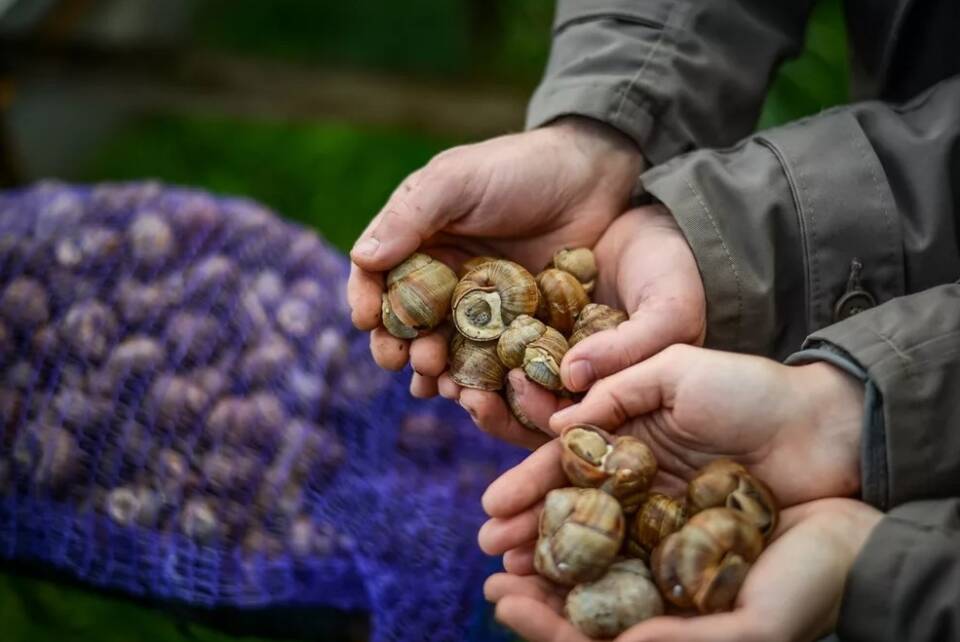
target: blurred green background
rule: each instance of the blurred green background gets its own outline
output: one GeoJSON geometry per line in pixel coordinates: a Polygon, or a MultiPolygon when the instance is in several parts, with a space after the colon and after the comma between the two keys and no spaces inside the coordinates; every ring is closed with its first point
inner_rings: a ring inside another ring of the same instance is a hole
{"type": "MultiPolygon", "coordinates": [[[[345,250],[400,180],[443,148],[522,128],[524,101],[537,82],[548,53],[553,0],[409,0],[399,3],[376,0],[168,0],[29,0],[15,4],[0,23],[0,37],[5,42],[0,103],[3,113],[3,180],[11,184],[53,175],[69,180],[100,181],[148,177],[258,198],[286,216],[314,226],[345,250]]],[[[10,572],[0,575],[0,640],[247,640],[222,631],[223,627],[167,608],[147,607],[46,579],[10,572]]],[[[823,0],[816,9],[803,56],[782,66],[773,84],[758,127],[770,127],[847,100],[846,44],[839,0],[823,0]]],[[[354,640],[363,635],[335,617],[312,630],[313,639],[354,640]]]]}

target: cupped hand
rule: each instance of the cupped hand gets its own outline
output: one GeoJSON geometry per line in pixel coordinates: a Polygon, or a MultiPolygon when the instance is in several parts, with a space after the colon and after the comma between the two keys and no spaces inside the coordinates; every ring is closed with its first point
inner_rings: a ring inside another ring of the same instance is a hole
{"type": "MultiPolygon", "coordinates": [[[[455,268],[470,256],[493,255],[513,260],[536,272],[543,268],[557,248],[594,245],[616,216],[624,211],[644,161],[634,144],[622,134],[600,122],[570,116],[547,127],[448,150],[408,177],[396,190],[350,251],[353,264],[347,290],[354,323],[359,329],[372,330],[371,346],[375,359],[386,369],[401,369],[409,359],[417,373],[412,384],[414,394],[427,397],[438,392],[436,378],[446,367],[446,341],[435,333],[409,342],[393,338],[380,327],[380,308],[385,272],[417,250],[429,252],[455,268]]],[[[476,396],[497,399],[496,395],[480,393],[476,396]]]]}
{"type": "MultiPolygon", "coordinates": [[[[599,274],[593,300],[628,311],[630,319],[614,329],[595,334],[578,343],[563,358],[561,373],[565,386],[571,391],[580,392],[586,390],[596,381],[646,359],[672,343],[701,344],[704,338],[706,321],[704,289],[693,254],[673,218],[663,206],[655,205],[631,209],[612,223],[594,248],[599,274]]],[[[521,412],[548,433],[551,414],[570,403],[525,380],[521,372],[510,373],[516,400],[521,412]]],[[[477,396],[469,408],[480,426],[514,443],[530,445],[530,432],[517,424],[498,400],[477,396]]],[[[542,436],[533,445],[543,442],[542,436]]]]}
{"type": "MultiPolygon", "coordinates": [[[[661,616],[643,622],[622,633],[615,642],[725,642],[794,640],[799,642],[818,639],[835,629],[847,574],[882,514],[865,504],[850,499],[826,499],[803,504],[784,511],[772,542],[751,569],[737,597],[734,610],[728,613],[689,617],[661,616]]],[[[516,554],[504,561],[509,571],[489,577],[484,588],[487,599],[496,603],[496,618],[531,642],[590,642],[561,615],[566,592],[532,574],[532,563],[516,554]]]]}

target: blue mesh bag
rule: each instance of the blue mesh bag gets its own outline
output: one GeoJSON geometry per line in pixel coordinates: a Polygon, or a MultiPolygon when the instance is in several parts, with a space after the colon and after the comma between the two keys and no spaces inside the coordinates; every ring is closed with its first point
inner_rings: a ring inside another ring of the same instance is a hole
{"type": "Polygon", "coordinates": [[[408,374],[385,374],[369,358],[366,337],[351,328],[345,295],[348,261],[312,232],[283,221],[252,201],[148,183],[78,186],[45,183],[0,194],[0,558],[46,565],[95,586],[198,607],[328,607],[369,612],[373,640],[463,640],[488,563],[475,545],[480,493],[499,471],[518,460],[518,453],[481,435],[457,406],[442,401],[418,402],[407,395],[408,374]]]}

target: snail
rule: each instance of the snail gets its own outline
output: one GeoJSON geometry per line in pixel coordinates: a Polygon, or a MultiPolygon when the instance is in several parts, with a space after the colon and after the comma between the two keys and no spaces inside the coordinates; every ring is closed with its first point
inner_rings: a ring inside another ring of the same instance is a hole
{"type": "Polygon", "coordinates": [[[775,529],[778,521],[778,508],[773,493],[766,484],[749,473],[745,467],[728,459],[718,459],[700,469],[695,477],[690,481],[687,492],[687,503],[690,514],[695,514],[708,508],[724,506],[738,510],[746,514],[767,540],[775,529]]]}
{"type": "MultiPolygon", "coordinates": [[[[416,252],[387,273],[386,283],[389,308],[402,325],[418,332],[433,329],[445,319],[450,309],[451,295],[457,283],[456,275],[448,266],[428,255],[416,252]]],[[[389,332],[390,328],[384,318],[385,326],[389,332]]]]}
{"type": "Polygon", "coordinates": [[[630,436],[613,436],[598,427],[585,424],[575,424],[564,429],[560,438],[562,446],[561,463],[567,477],[575,486],[598,488],[619,500],[627,514],[636,510],[644,498],[657,472],[657,462],[649,448],[640,440],[630,436]]]}
{"type": "Polygon", "coordinates": [[[624,311],[601,304],[595,303],[588,303],[580,312],[573,327],[569,340],[570,348],[585,338],[602,331],[614,328],[628,320],[628,316],[624,311]]]}
{"type": "Polygon", "coordinates": [[[527,315],[521,315],[514,320],[501,336],[497,344],[497,353],[502,363],[509,368],[522,367],[528,378],[548,389],[558,391],[563,388],[560,376],[560,363],[567,349],[567,342],[558,331],[527,315]]]}
{"type": "Polygon", "coordinates": [[[496,345],[494,341],[482,342],[472,341],[454,332],[450,345],[450,374],[454,381],[461,386],[482,390],[494,391],[502,388],[506,373],[506,369],[497,356],[496,345]]]}
{"type": "Polygon", "coordinates": [[[536,279],[541,295],[541,299],[536,316],[550,326],[567,335],[572,331],[575,321],[581,311],[589,302],[588,295],[579,281],[570,273],[554,268],[550,268],[540,273],[536,279]]]}
{"type": "Polygon", "coordinates": [[[651,493],[646,498],[631,521],[627,535],[629,552],[633,555],[640,557],[648,558],[650,554],[666,537],[680,529],[687,522],[687,510],[684,502],[659,493],[651,493]]]}
{"type": "Polygon", "coordinates": [[[667,537],[653,552],[651,566],[657,584],[665,598],[678,607],[685,608],[695,607],[699,612],[704,614],[730,610],[751,566],[763,550],[763,536],[745,513],[729,508],[709,508],[693,516],[683,528],[667,537]]]}
{"type": "Polygon", "coordinates": [[[406,325],[394,314],[389,302],[389,298],[386,294],[382,294],[381,317],[384,328],[393,336],[402,339],[412,339],[417,337],[419,333],[416,329],[406,325]]]}
{"type": "Polygon", "coordinates": [[[497,258],[489,256],[476,256],[464,261],[460,268],[458,275],[461,278],[474,269],[484,264],[499,260],[497,258]]]}
{"type": "Polygon", "coordinates": [[[496,340],[515,318],[523,314],[531,315],[538,309],[539,295],[536,282],[531,274],[520,265],[506,260],[494,260],[482,264],[465,274],[454,289],[452,299],[454,324],[459,332],[468,338],[477,341],[496,340]]]}
{"type": "Polygon", "coordinates": [[[612,496],[593,488],[560,488],[548,492],[539,520],[539,535],[534,554],[534,566],[539,574],[561,585],[570,586],[597,579],[602,575],[616,557],[624,537],[624,517],[620,506],[612,496]]]}
{"type": "Polygon", "coordinates": [[[572,274],[582,285],[587,295],[593,291],[598,273],[598,269],[593,252],[587,248],[578,248],[568,249],[564,248],[556,252],[547,268],[555,268],[572,274]]]}
{"type": "Polygon", "coordinates": [[[659,594],[650,571],[641,559],[625,559],[614,562],[603,576],[595,581],[578,585],[566,597],[565,614],[574,626],[584,634],[592,638],[613,638],[637,623],[662,614],[664,610],[663,600],[659,594]]]}

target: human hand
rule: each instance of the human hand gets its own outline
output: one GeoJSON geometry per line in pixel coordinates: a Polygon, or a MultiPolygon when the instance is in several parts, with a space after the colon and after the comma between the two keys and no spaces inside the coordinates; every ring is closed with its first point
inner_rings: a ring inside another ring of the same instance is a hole
{"type": "MultiPolygon", "coordinates": [[[[560,247],[594,245],[616,216],[623,212],[644,162],[635,145],[616,130],[591,119],[571,117],[539,129],[447,150],[405,180],[363,233],[351,252],[353,263],[347,292],[356,327],[373,331],[370,344],[376,361],[387,369],[400,369],[410,360],[416,373],[411,385],[414,396],[431,396],[437,392],[436,377],[446,368],[446,338],[437,332],[407,343],[391,336],[379,325],[384,273],[417,250],[424,250],[456,268],[466,258],[479,255],[501,256],[519,263],[535,272],[540,270],[560,247]]],[[[481,397],[499,398],[490,393],[476,393],[481,397]]],[[[474,392],[468,391],[465,406],[474,392]]]]}
{"type": "MultiPolygon", "coordinates": [[[[785,510],[771,543],[751,569],[731,612],[691,617],[663,616],[650,619],[631,628],[617,638],[615,642],[652,642],[743,641],[816,640],[835,629],[846,578],[855,560],[882,514],[868,505],[850,499],[825,499],[804,504],[785,510]]],[[[488,578],[484,588],[487,599],[496,603],[496,618],[531,642],[590,642],[561,615],[566,589],[562,589],[533,574],[532,561],[514,557],[509,562],[505,556],[504,563],[509,572],[496,574],[488,578]]]]}
{"type": "MultiPolygon", "coordinates": [[[[628,311],[630,318],[616,328],[592,335],[571,348],[561,363],[561,375],[566,388],[578,392],[588,389],[597,379],[616,373],[655,354],[674,343],[700,344],[704,341],[706,322],[704,290],[695,259],[684,237],[669,212],[662,205],[634,208],[614,221],[594,248],[599,274],[593,300],[628,311]]],[[[509,373],[516,401],[525,416],[542,428],[547,428],[552,414],[571,403],[526,380],[521,371],[509,373]]],[[[472,397],[470,410],[481,427],[513,443],[529,446],[530,432],[515,422],[495,395],[472,397]]],[[[538,445],[547,439],[541,436],[538,445]]]]}

